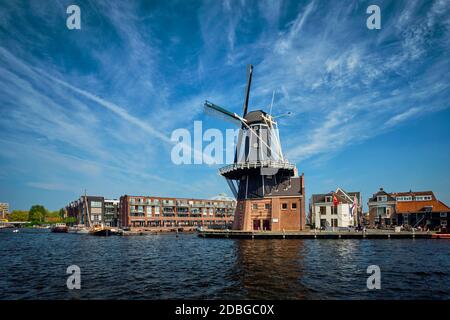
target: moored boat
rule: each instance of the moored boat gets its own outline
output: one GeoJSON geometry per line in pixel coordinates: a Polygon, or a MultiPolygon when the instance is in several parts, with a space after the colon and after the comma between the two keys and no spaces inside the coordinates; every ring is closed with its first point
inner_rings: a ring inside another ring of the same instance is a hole
{"type": "Polygon", "coordinates": [[[67,233],[68,231],[68,227],[63,223],[57,223],[51,228],[51,232],[60,233],[67,233]]]}
{"type": "Polygon", "coordinates": [[[95,226],[91,229],[89,233],[92,235],[99,236],[110,236],[112,233],[110,228],[102,226],[95,226]]]}
{"type": "Polygon", "coordinates": [[[73,227],[69,227],[68,231],[69,233],[82,234],[88,234],[90,230],[83,225],[74,225],[73,227]]]}

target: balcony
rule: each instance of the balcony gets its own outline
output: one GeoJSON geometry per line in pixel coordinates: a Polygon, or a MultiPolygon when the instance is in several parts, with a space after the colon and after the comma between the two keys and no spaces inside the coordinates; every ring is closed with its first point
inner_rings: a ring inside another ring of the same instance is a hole
{"type": "Polygon", "coordinates": [[[182,207],[189,207],[189,203],[187,201],[179,200],[175,203],[177,203],[177,206],[182,207]]]}

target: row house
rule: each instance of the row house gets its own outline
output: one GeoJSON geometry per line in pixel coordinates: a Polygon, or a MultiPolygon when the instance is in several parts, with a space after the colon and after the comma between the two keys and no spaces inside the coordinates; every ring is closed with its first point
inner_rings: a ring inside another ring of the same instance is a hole
{"type": "Polygon", "coordinates": [[[233,220],[236,203],[234,200],[210,200],[175,198],[170,198],[146,196],[135,196],[125,195],[120,197],[120,219],[120,227],[126,228],[131,227],[152,227],[215,226],[230,226],[233,220]]]}
{"type": "Polygon", "coordinates": [[[427,228],[432,230],[448,226],[450,217],[450,208],[445,204],[437,199],[432,191],[421,191],[397,192],[387,193],[382,187],[380,190],[371,197],[368,202],[369,211],[368,214],[369,225],[374,227],[377,226],[401,225],[406,226],[427,228]]]}
{"type": "Polygon", "coordinates": [[[324,194],[313,194],[310,200],[310,223],[317,229],[321,228],[346,227],[359,225],[362,222],[359,220],[362,215],[361,196],[361,192],[347,192],[340,188],[335,189],[337,190],[324,194]]]}

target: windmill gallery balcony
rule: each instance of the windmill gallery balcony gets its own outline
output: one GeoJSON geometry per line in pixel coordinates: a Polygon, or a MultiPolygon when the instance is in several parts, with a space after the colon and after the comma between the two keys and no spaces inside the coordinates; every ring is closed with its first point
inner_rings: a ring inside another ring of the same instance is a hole
{"type": "Polygon", "coordinates": [[[236,179],[242,176],[242,172],[257,169],[265,168],[269,169],[288,170],[293,170],[295,167],[295,165],[285,161],[279,161],[266,160],[262,161],[250,161],[246,162],[234,163],[219,169],[219,173],[227,178],[232,179],[236,179]]]}

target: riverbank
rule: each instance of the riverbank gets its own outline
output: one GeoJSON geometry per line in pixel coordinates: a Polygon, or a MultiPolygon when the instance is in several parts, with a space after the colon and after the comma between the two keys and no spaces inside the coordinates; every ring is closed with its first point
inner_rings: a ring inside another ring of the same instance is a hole
{"type": "Polygon", "coordinates": [[[261,231],[250,231],[224,230],[203,230],[198,232],[198,236],[204,238],[229,238],[252,239],[435,239],[446,238],[445,236],[437,234],[433,232],[418,232],[406,231],[396,232],[389,230],[369,230],[364,232],[346,231],[308,231],[304,232],[300,231],[283,232],[261,231]]]}
{"type": "Polygon", "coordinates": [[[125,236],[144,235],[154,234],[167,233],[195,233],[197,229],[196,227],[154,227],[152,228],[131,228],[128,230],[123,230],[119,232],[119,235],[125,236]]]}

